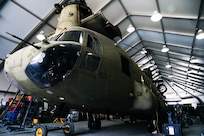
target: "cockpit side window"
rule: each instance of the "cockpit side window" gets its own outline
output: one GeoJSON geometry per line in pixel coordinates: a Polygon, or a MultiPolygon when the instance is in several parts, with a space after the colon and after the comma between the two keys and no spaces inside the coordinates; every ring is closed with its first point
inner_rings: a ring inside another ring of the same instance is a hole
{"type": "Polygon", "coordinates": [[[130,76],[130,63],[128,59],[122,55],[120,56],[121,58],[121,60],[122,72],[129,76],[130,76]]]}
{"type": "Polygon", "coordinates": [[[88,36],[87,47],[88,47],[92,49],[97,53],[102,53],[102,47],[98,39],[94,37],[91,37],[90,35],[88,36]]]}
{"type": "Polygon", "coordinates": [[[93,40],[91,36],[90,35],[88,36],[87,47],[88,47],[92,49],[93,49],[93,40]]]}
{"type": "Polygon", "coordinates": [[[88,34],[87,43],[87,48],[88,48],[86,53],[85,54],[84,58],[81,63],[80,66],[80,68],[90,72],[93,73],[97,73],[97,71],[99,67],[101,59],[100,55],[102,52],[102,47],[97,38],[93,37],[89,35],[88,34]]]}
{"type": "Polygon", "coordinates": [[[102,47],[99,41],[97,41],[99,40],[94,37],[93,40],[94,38],[94,50],[98,53],[102,53],[102,47]]]}
{"type": "Polygon", "coordinates": [[[82,64],[81,62],[80,68],[81,68],[90,72],[95,73],[96,73],[97,70],[99,66],[100,61],[100,57],[96,55],[94,55],[90,53],[86,53],[83,60],[82,59],[82,64]]]}

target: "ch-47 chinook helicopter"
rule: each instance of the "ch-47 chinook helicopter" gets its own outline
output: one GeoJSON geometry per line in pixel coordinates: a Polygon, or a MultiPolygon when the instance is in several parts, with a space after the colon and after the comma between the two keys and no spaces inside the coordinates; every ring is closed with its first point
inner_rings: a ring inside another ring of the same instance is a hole
{"type": "MultiPolygon", "coordinates": [[[[130,115],[136,118],[142,118],[151,120],[155,117],[161,123],[166,112],[166,107],[163,101],[158,97],[158,90],[148,77],[141,71],[135,63],[124,50],[117,46],[113,39],[116,37],[121,37],[120,29],[108,22],[101,13],[93,14],[90,8],[89,8],[84,0],[72,0],[66,2],[63,7],[58,22],[57,28],[54,34],[46,39],[42,40],[42,42],[27,46],[12,53],[5,60],[5,75],[15,81],[18,88],[31,95],[37,98],[45,98],[50,103],[58,103],[60,98],[71,107],[80,110],[85,110],[90,113],[118,113],[122,115],[130,115]]],[[[101,127],[100,119],[89,117],[88,126],[91,129],[101,127]]],[[[73,135],[73,125],[70,120],[64,124],[64,131],[65,135],[73,135]]],[[[44,127],[39,125],[36,129],[36,135],[46,135],[46,130],[44,127]]],[[[60,5],[55,5],[59,9],[60,5]]]]}

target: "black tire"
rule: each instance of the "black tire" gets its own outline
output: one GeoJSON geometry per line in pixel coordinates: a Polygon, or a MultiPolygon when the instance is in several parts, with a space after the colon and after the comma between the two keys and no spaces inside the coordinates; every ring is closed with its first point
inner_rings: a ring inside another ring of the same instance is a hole
{"type": "Polygon", "coordinates": [[[94,122],[94,128],[96,129],[100,129],[101,127],[101,120],[100,119],[96,119],[94,122]]]}
{"type": "Polygon", "coordinates": [[[179,124],[180,124],[182,128],[184,128],[186,123],[184,119],[180,118],[179,120],[179,124]]]}
{"type": "Polygon", "coordinates": [[[153,124],[153,120],[148,120],[147,125],[147,129],[149,133],[151,133],[156,130],[156,126],[153,124]]]}
{"type": "Polygon", "coordinates": [[[93,121],[88,121],[88,128],[91,129],[100,129],[101,127],[101,120],[99,119],[97,119],[93,121]]]}
{"type": "Polygon", "coordinates": [[[161,93],[163,94],[167,91],[167,87],[163,84],[159,84],[157,88],[158,88],[161,93]]]}
{"type": "Polygon", "coordinates": [[[193,125],[194,123],[192,119],[191,118],[187,119],[188,126],[189,125],[193,125]]]}
{"type": "Polygon", "coordinates": [[[34,136],[47,136],[48,131],[47,130],[46,126],[42,124],[38,124],[37,126],[36,124],[36,128],[35,131],[34,136]]]}
{"type": "Polygon", "coordinates": [[[88,121],[88,128],[90,129],[94,129],[94,121],[88,121]]]}
{"type": "Polygon", "coordinates": [[[67,136],[72,136],[74,133],[74,127],[73,123],[69,122],[67,122],[64,124],[65,128],[64,130],[63,128],[64,135],[67,136]]]}

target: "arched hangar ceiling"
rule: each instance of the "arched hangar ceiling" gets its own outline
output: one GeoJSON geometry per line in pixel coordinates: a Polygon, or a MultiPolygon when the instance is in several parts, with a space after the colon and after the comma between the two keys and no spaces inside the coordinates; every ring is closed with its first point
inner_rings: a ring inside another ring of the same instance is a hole
{"type": "MultiPolygon", "coordinates": [[[[93,13],[101,11],[110,22],[120,28],[123,38],[118,41],[119,45],[128,53],[141,69],[149,68],[152,74],[153,80],[162,79],[168,87],[170,91],[165,94],[167,101],[175,100],[183,101],[183,103],[203,103],[204,95],[204,82],[203,78],[204,74],[204,39],[199,40],[195,38],[196,34],[199,29],[204,29],[204,0],[131,0],[86,0],[88,6],[92,9],[93,13]],[[151,16],[155,10],[159,11],[163,17],[159,22],[153,22],[150,20],[151,16]],[[167,53],[161,52],[162,46],[165,44],[169,49],[167,53]],[[128,25],[131,25],[136,29],[132,32],[127,32],[128,25]],[[145,54],[141,54],[143,47],[148,52],[145,54]],[[167,63],[171,64],[171,68],[164,67],[167,63]],[[196,60],[191,61],[194,57],[196,60]]],[[[55,31],[58,16],[55,12],[54,4],[57,3],[61,4],[65,1],[53,0],[30,0],[25,2],[24,0],[0,0],[0,58],[5,58],[5,56],[18,46],[23,43],[5,33],[8,32],[13,34],[29,42],[35,42],[38,40],[34,37],[42,30],[46,33],[50,33],[55,31]]],[[[1,67],[4,61],[0,59],[1,67]]]]}

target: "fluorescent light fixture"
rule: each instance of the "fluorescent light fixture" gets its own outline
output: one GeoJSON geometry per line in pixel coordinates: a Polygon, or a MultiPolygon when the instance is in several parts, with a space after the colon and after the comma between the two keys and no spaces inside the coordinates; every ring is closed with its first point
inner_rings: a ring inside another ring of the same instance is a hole
{"type": "Polygon", "coordinates": [[[168,52],[170,50],[168,49],[170,48],[166,47],[165,43],[162,47],[161,52],[168,52]]]}
{"type": "Polygon", "coordinates": [[[44,31],[40,31],[40,32],[36,37],[37,39],[41,41],[45,39],[44,31]]]}
{"type": "Polygon", "coordinates": [[[141,53],[142,54],[146,54],[147,52],[145,48],[142,48],[141,53]]]}
{"type": "Polygon", "coordinates": [[[202,29],[199,29],[196,35],[196,39],[204,39],[204,33],[202,29]]]}
{"type": "Polygon", "coordinates": [[[167,68],[171,68],[171,66],[168,62],[165,66],[167,68]]]}
{"type": "Polygon", "coordinates": [[[161,20],[162,19],[162,15],[157,11],[154,11],[151,17],[151,19],[153,22],[157,22],[161,20]]]}
{"type": "Polygon", "coordinates": [[[135,31],[135,28],[130,24],[127,29],[127,31],[131,33],[131,32],[135,31]]]}

